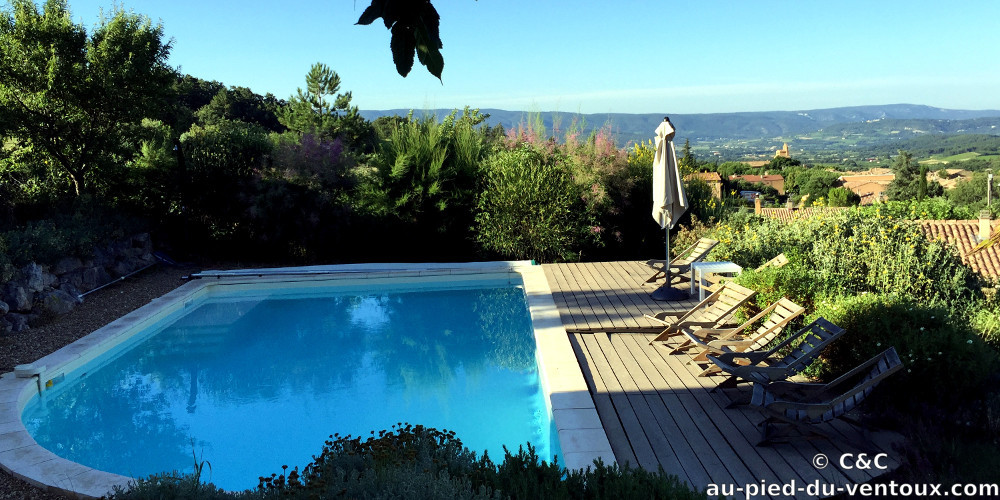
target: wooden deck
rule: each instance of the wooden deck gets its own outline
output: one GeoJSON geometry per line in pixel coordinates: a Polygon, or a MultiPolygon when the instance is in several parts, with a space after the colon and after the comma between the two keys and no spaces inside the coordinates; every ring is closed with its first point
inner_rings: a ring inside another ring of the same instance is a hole
{"type": "MultiPolygon", "coordinates": [[[[664,344],[648,345],[653,333],[606,333],[602,330],[656,326],[641,316],[669,309],[680,310],[693,306],[697,300],[673,303],[654,302],[648,295],[656,287],[642,283],[651,274],[642,262],[552,264],[544,267],[556,303],[618,462],[655,470],[659,467],[702,490],[708,485],[781,484],[792,482],[804,488],[807,484],[836,485],[865,482],[883,472],[841,468],[838,463],[842,454],[865,452],[845,443],[849,441],[869,443],[874,450],[887,452],[891,469],[897,465],[891,445],[899,436],[886,432],[862,434],[844,421],[820,426],[835,439],[804,440],[758,448],[760,413],[748,407],[726,408],[732,397],[748,396],[749,386],[723,391],[710,392],[721,379],[717,377],[697,377],[698,366],[687,364],[688,355],[670,355],[664,344]],[[830,460],[824,469],[813,466],[814,457],[822,453],[830,460]]],[[[809,496],[800,491],[795,497],[809,496]]]]}

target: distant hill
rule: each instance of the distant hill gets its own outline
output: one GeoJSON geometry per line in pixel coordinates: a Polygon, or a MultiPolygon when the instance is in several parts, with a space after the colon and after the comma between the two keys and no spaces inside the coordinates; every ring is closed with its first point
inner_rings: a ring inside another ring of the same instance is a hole
{"type": "MultiPolygon", "coordinates": [[[[703,141],[748,140],[762,139],[783,140],[824,131],[823,135],[851,133],[865,134],[877,129],[913,129],[931,133],[981,133],[1000,136],[1000,130],[994,127],[1000,123],[1000,110],[955,110],[908,104],[895,104],[794,111],[750,112],[700,114],[669,114],[678,131],[678,140],[690,139],[692,143],[703,141]]],[[[648,140],[667,113],[630,114],[620,113],[584,114],[552,112],[536,113],[550,132],[556,119],[564,131],[574,119],[585,123],[584,134],[608,124],[620,143],[648,140]]],[[[508,129],[528,119],[529,112],[481,108],[481,112],[491,114],[487,124],[500,125],[508,129]]],[[[410,110],[395,109],[378,111],[370,110],[360,112],[368,120],[387,115],[406,115],[410,110]]],[[[415,110],[416,114],[431,113],[439,117],[447,115],[451,110],[415,110]]]]}

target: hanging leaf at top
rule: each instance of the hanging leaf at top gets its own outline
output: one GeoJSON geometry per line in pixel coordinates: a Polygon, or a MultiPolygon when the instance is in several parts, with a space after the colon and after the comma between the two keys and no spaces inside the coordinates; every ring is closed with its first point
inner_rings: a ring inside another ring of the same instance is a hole
{"type": "Polygon", "coordinates": [[[403,77],[407,76],[413,66],[415,53],[421,65],[425,66],[431,74],[440,79],[444,64],[443,56],[439,53],[443,46],[439,34],[439,15],[429,0],[372,0],[371,5],[364,10],[356,24],[361,25],[370,25],[380,17],[391,34],[390,47],[397,72],[403,77]]]}

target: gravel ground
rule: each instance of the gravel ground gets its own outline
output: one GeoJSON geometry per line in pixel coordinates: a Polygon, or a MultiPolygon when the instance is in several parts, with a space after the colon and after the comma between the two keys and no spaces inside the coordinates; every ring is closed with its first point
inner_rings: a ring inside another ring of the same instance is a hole
{"type": "MultiPolygon", "coordinates": [[[[182,277],[198,270],[191,268],[158,266],[86,296],[85,302],[71,312],[48,323],[8,337],[0,337],[0,373],[13,371],[15,365],[32,362],[82,337],[183,284],[182,277]]],[[[25,482],[0,469],[0,500],[17,499],[64,499],[65,497],[48,493],[25,482]]]]}

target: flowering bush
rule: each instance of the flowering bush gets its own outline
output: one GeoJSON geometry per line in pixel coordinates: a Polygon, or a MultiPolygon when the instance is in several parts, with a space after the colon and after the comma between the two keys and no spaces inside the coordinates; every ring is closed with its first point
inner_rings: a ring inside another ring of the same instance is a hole
{"type": "Polygon", "coordinates": [[[800,278],[810,281],[814,296],[835,296],[867,292],[884,294],[895,293],[904,294],[929,306],[940,306],[954,312],[962,312],[975,300],[981,298],[979,278],[950,247],[939,241],[928,241],[919,228],[911,222],[880,215],[870,217],[853,209],[819,214],[787,223],[759,218],[749,214],[737,217],[717,227],[715,237],[721,242],[713,251],[713,257],[719,260],[730,260],[747,267],[755,267],[782,252],[802,264],[797,267],[809,272],[800,278]]]}

